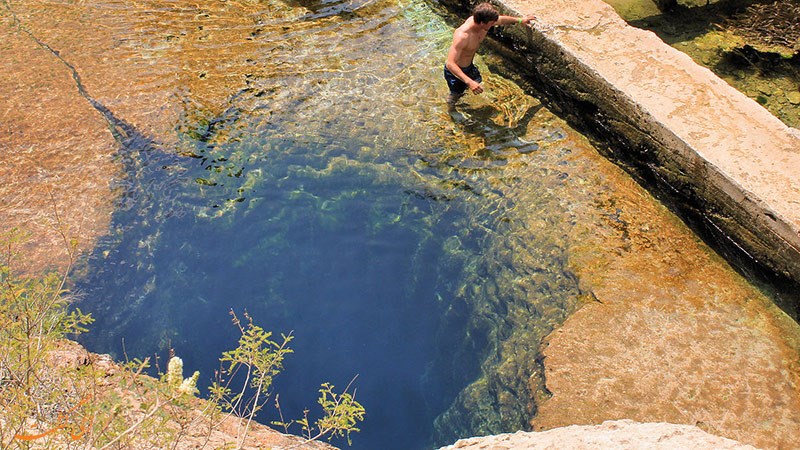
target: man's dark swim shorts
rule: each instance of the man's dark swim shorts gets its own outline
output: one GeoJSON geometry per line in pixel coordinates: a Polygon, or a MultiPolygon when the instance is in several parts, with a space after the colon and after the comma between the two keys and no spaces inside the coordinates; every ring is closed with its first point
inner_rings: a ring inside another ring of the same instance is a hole
{"type": "MultiPolygon", "coordinates": [[[[444,76],[452,95],[460,95],[464,93],[468,85],[459,79],[445,66],[444,71],[444,76]]],[[[462,71],[470,78],[478,83],[482,82],[482,77],[477,67],[473,64],[466,68],[462,68],[462,71]]]]}

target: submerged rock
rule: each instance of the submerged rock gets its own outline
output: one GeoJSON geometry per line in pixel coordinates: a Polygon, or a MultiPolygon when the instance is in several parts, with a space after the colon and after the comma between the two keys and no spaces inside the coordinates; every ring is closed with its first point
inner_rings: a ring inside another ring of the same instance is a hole
{"type": "Polygon", "coordinates": [[[795,105],[800,105],[800,92],[796,91],[792,91],[794,92],[789,92],[786,94],[786,98],[787,98],[789,102],[795,105]]]}

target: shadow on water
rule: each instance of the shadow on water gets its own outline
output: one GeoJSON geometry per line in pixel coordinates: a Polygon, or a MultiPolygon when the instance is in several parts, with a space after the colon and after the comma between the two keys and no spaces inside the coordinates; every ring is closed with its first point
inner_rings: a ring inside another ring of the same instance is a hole
{"type": "Polygon", "coordinates": [[[485,105],[472,109],[468,108],[454,109],[449,112],[450,116],[466,136],[481,136],[487,144],[481,149],[478,155],[490,160],[497,159],[503,160],[510,156],[527,153],[539,150],[538,143],[525,141],[520,137],[525,135],[529,123],[544,106],[540,104],[528,109],[522,118],[515,123],[507,126],[487,126],[493,116],[497,114],[497,107],[485,105]]]}

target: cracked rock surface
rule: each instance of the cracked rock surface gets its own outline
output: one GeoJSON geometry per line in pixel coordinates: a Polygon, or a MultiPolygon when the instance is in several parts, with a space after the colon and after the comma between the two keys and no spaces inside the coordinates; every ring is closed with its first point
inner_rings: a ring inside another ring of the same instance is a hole
{"type": "Polygon", "coordinates": [[[693,426],[662,423],[638,423],[628,420],[606,421],[602,425],[588,426],[570,426],[543,432],[522,432],[479,438],[463,439],[441,450],[463,449],[470,450],[531,450],[560,449],[603,450],[615,448],[634,449],[672,449],[681,448],[727,450],[739,450],[754,449],[754,447],[709,434],[693,426]]]}

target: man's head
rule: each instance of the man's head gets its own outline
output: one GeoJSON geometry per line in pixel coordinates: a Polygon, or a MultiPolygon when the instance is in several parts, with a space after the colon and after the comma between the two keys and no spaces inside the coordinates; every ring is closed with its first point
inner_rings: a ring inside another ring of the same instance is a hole
{"type": "Polygon", "coordinates": [[[484,2],[475,6],[473,10],[472,16],[475,23],[480,24],[487,24],[498,20],[499,14],[497,10],[489,3],[484,2]]]}

